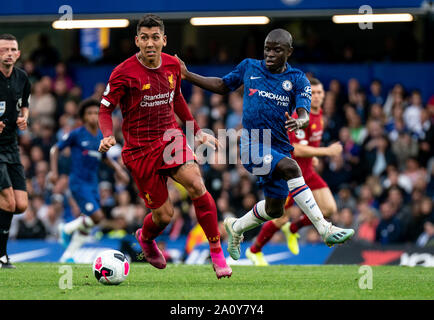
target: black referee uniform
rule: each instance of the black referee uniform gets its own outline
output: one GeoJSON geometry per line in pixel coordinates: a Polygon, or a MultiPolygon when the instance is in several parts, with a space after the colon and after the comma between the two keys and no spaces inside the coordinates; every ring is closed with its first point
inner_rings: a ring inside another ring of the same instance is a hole
{"type": "MultiPolygon", "coordinates": [[[[0,71],[0,121],[6,125],[0,135],[0,191],[7,188],[11,187],[15,190],[19,190],[26,191],[26,184],[24,170],[20,160],[18,144],[17,126],[16,122],[22,107],[29,107],[29,98],[31,89],[31,85],[26,73],[21,69],[14,67],[10,77],[7,77],[0,71]]],[[[8,235],[13,213],[5,211],[0,209],[0,268],[8,265],[6,250],[8,235]]]]}

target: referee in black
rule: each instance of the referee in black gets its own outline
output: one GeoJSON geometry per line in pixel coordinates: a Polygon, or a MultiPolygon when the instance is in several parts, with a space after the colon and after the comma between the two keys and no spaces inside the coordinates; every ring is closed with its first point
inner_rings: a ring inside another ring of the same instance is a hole
{"type": "Polygon", "coordinates": [[[28,198],[24,170],[20,160],[18,141],[17,128],[24,131],[27,127],[27,122],[29,111],[29,98],[31,87],[28,77],[24,71],[14,66],[20,55],[16,38],[10,34],[2,34],[0,37],[0,268],[16,268],[10,262],[7,253],[7,244],[12,218],[14,214],[18,214],[23,212],[27,209],[28,203],[28,198]]]}

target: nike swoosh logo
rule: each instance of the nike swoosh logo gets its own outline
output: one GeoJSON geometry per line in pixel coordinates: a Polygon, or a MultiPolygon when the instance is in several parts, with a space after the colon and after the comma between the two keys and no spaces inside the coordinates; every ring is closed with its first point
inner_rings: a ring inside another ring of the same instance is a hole
{"type": "Polygon", "coordinates": [[[249,78],[252,80],[256,79],[260,79],[262,77],[258,77],[252,76],[249,78]]]}

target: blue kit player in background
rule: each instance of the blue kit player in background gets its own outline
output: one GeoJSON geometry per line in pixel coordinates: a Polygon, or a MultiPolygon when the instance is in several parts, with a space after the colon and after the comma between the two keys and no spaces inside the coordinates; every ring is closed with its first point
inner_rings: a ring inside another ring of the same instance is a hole
{"type": "Polygon", "coordinates": [[[264,60],[245,59],[231,72],[222,78],[201,76],[188,71],[184,63],[180,61],[183,78],[200,87],[219,94],[225,94],[244,85],[243,104],[243,131],[241,137],[241,162],[249,172],[259,177],[258,181],[263,188],[265,200],[261,200],[246,214],[240,218],[226,218],[224,223],[228,236],[228,250],[234,261],[240,258],[240,243],[243,238],[243,233],[283,214],[285,201],[289,191],[297,204],[309,218],[328,246],[344,242],[353,236],[355,230],[338,228],[325,220],[309,188],[306,184],[296,161],[291,159],[290,152],[292,148],[286,130],[294,131],[306,127],[309,122],[311,91],[310,83],[303,72],[290,66],[287,62],[293,51],[291,34],[284,29],[275,29],[268,34],[264,42],[264,60]],[[298,119],[290,117],[295,110],[298,114],[298,119]]]}
{"type": "Polygon", "coordinates": [[[99,168],[101,161],[104,161],[107,165],[113,169],[124,182],[128,183],[129,179],[128,173],[115,161],[98,152],[100,142],[103,137],[101,132],[98,127],[98,116],[100,101],[89,99],[83,101],[80,106],[79,115],[83,122],[83,126],[76,128],[70,134],[65,134],[61,141],[60,141],[50,149],[50,162],[51,170],[48,176],[52,182],[56,183],[58,176],[58,164],[59,152],[69,146],[71,150],[71,165],[69,179],[69,187],[73,197],[80,209],[81,215],[74,220],[65,224],[59,225],[60,240],[66,249],[60,260],[63,262],[74,262],[73,257],[75,253],[86,241],[93,226],[101,222],[105,217],[100,207],[100,198],[98,188],[99,181],[98,176],[99,168]]]}

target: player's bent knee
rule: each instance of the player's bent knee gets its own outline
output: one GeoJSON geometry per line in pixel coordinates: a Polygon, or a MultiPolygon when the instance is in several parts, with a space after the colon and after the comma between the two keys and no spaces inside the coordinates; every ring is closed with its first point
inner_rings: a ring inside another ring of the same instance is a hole
{"type": "Polygon", "coordinates": [[[272,208],[272,209],[266,210],[267,215],[274,219],[277,219],[282,217],[284,211],[281,209],[272,208]]]}
{"type": "Polygon", "coordinates": [[[197,198],[201,196],[206,192],[206,188],[201,178],[197,178],[199,179],[194,179],[186,188],[188,193],[192,199],[193,199],[197,198]]]}
{"type": "Polygon", "coordinates": [[[286,180],[290,180],[301,176],[301,171],[296,161],[292,159],[288,158],[284,158],[279,162],[277,166],[279,178],[286,180]]]}

